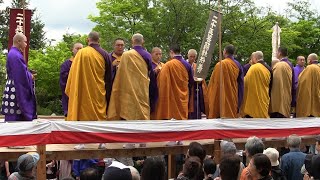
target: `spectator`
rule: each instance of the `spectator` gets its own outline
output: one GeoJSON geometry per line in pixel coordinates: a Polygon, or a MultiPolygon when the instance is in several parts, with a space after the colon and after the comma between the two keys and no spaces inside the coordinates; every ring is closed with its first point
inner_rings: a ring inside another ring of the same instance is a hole
{"type": "Polygon", "coordinates": [[[73,173],[72,171],[74,177],[76,178],[74,179],[79,179],[80,177],[81,172],[86,169],[92,167],[96,167],[96,165],[98,161],[99,160],[93,159],[81,159],[79,160],[74,160],[73,162],[72,169],[73,173]]]}
{"type": "Polygon", "coordinates": [[[240,167],[240,160],[238,156],[236,155],[229,155],[231,156],[226,156],[222,158],[219,168],[220,168],[220,178],[215,178],[218,180],[237,180],[240,167]]]}
{"type": "MultiPolygon", "coordinates": [[[[245,152],[249,161],[255,154],[259,153],[263,153],[264,148],[264,144],[263,144],[262,140],[255,136],[253,136],[248,138],[246,143],[245,146],[245,152]]],[[[248,167],[247,167],[242,171],[241,175],[240,180],[257,180],[258,178],[253,176],[249,174],[248,169],[248,167]]]]}
{"type": "Polygon", "coordinates": [[[94,168],[88,168],[82,171],[80,176],[80,180],[101,180],[102,178],[98,170],[94,168]]]}
{"type": "Polygon", "coordinates": [[[166,177],[164,176],[166,175],[165,168],[165,163],[162,158],[158,157],[149,157],[151,158],[147,158],[144,162],[144,165],[142,170],[141,177],[142,180],[165,180],[166,177]]]}
{"type": "Polygon", "coordinates": [[[214,175],[216,171],[217,167],[217,166],[213,159],[205,159],[203,165],[204,176],[205,178],[203,179],[208,180],[213,180],[215,178],[214,175]]]}
{"type": "MultiPolygon", "coordinates": [[[[303,167],[301,169],[301,173],[304,174],[304,180],[308,180],[312,178],[315,179],[320,179],[320,155],[318,154],[307,154],[305,158],[303,167]]],[[[320,135],[319,135],[314,139],[316,139],[316,143],[315,148],[319,153],[320,151],[320,135]]]]}
{"type": "Polygon", "coordinates": [[[273,180],[272,176],[269,175],[271,170],[271,162],[269,158],[265,154],[259,153],[253,156],[249,164],[249,172],[253,177],[257,177],[258,179],[259,180],[273,180]]]}
{"type": "Polygon", "coordinates": [[[183,172],[178,175],[177,180],[194,180],[198,179],[199,170],[200,172],[201,170],[201,163],[199,158],[195,156],[192,156],[187,158],[184,165],[183,166],[183,172]]]}
{"type": "Polygon", "coordinates": [[[103,180],[133,180],[131,169],[127,166],[117,161],[113,161],[111,165],[107,167],[104,173],[103,180]]]}
{"type": "MultiPolygon", "coordinates": [[[[202,165],[204,160],[206,156],[206,153],[203,147],[200,143],[196,142],[191,142],[189,145],[189,147],[187,153],[187,157],[195,156],[199,158],[200,159],[200,163],[201,163],[200,169],[202,169],[202,165]]],[[[204,175],[203,171],[199,171],[197,176],[197,180],[202,180],[204,179],[204,175]]]]}
{"type": "Polygon", "coordinates": [[[286,180],[286,177],[283,171],[280,169],[279,164],[279,152],[274,148],[266,148],[268,149],[264,150],[263,154],[267,155],[271,162],[272,167],[271,170],[271,176],[272,176],[274,180],[286,180]]]}
{"type": "Polygon", "coordinates": [[[18,172],[16,172],[10,175],[8,179],[9,180],[32,180],[36,179],[36,167],[40,157],[38,153],[28,153],[20,156],[17,161],[17,166],[18,172]]]}
{"type": "Polygon", "coordinates": [[[300,171],[302,166],[303,166],[306,155],[300,151],[301,138],[298,136],[294,134],[292,135],[290,135],[287,139],[287,143],[289,147],[290,151],[290,152],[282,156],[280,164],[280,168],[284,171],[288,180],[302,180],[303,178],[303,176],[300,171]]]}

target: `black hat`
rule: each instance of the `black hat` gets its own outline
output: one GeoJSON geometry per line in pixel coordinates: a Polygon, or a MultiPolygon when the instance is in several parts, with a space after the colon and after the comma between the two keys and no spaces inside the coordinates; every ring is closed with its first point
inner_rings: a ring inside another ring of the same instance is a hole
{"type": "Polygon", "coordinates": [[[132,180],[132,175],[129,167],[122,164],[122,163],[115,161],[113,161],[111,165],[107,168],[106,169],[104,173],[103,179],[106,180],[132,180]]]}

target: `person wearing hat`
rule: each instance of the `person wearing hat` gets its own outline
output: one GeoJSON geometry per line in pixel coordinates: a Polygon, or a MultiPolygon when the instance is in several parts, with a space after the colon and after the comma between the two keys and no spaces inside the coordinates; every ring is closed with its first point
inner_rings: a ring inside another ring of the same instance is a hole
{"type": "Polygon", "coordinates": [[[272,176],[274,180],[286,180],[286,178],[284,172],[280,169],[279,164],[279,152],[274,148],[266,148],[268,149],[264,150],[263,154],[267,155],[271,162],[272,167],[271,170],[271,176],[272,176]]]}
{"type": "Polygon", "coordinates": [[[117,161],[113,161],[111,165],[107,167],[105,171],[103,176],[103,180],[140,180],[140,176],[138,171],[133,167],[131,166],[127,166],[117,161]]]}
{"type": "Polygon", "coordinates": [[[38,162],[40,158],[38,153],[28,153],[20,156],[17,161],[17,166],[18,172],[16,172],[12,174],[8,177],[8,180],[35,180],[36,178],[35,174],[36,172],[36,167],[38,162]]]}

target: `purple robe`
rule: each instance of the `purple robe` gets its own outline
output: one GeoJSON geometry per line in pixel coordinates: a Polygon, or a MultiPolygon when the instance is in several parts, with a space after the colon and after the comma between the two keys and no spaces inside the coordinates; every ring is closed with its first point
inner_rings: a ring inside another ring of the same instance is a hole
{"type": "Polygon", "coordinates": [[[239,74],[237,79],[238,85],[238,112],[239,112],[242,102],[244,94],[244,76],[243,69],[240,63],[232,56],[228,56],[228,58],[232,59],[235,62],[239,69],[239,74]]]}
{"type": "Polygon", "coordinates": [[[12,47],[9,52],[7,58],[6,66],[7,70],[7,80],[5,88],[3,95],[1,112],[5,117],[5,121],[30,121],[37,118],[36,107],[36,99],[35,95],[33,79],[32,78],[32,73],[28,69],[23,56],[20,50],[16,47],[12,47]]]}
{"type": "Polygon", "coordinates": [[[152,65],[152,61],[151,54],[145,50],[142,46],[134,46],[133,49],[137,51],[142,57],[145,61],[147,65],[148,69],[148,74],[150,79],[149,90],[150,111],[151,112],[153,112],[155,109],[156,102],[158,98],[158,91],[156,77],[155,73],[153,70],[152,65]]]}
{"type": "Polygon", "coordinates": [[[299,75],[304,69],[305,68],[298,65],[297,64],[294,68],[294,71],[295,85],[297,89],[298,83],[298,79],[299,75]]]}
{"type": "Polygon", "coordinates": [[[70,59],[68,59],[61,65],[60,70],[60,81],[59,79],[60,88],[62,92],[62,107],[65,117],[67,117],[68,109],[68,99],[69,99],[67,95],[65,94],[65,90],[67,82],[70,69],[71,68],[72,62],[70,59]]]}
{"type": "Polygon", "coordinates": [[[291,107],[295,107],[296,105],[296,91],[297,87],[295,83],[295,73],[294,68],[292,64],[287,58],[284,58],[280,60],[283,61],[287,63],[289,63],[287,64],[291,67],[292,71],[292,87],[291,94],[292,98],[291,107]]]}
{"type": "Polygon", "coordinates": [[[152,68],[153,70],[159,65],[157,64],[152,61],[152,68]]]}
{"type": "Polygon", "coordinates": [[[251,66],[251,65],[252,64],[248,63],[244,65],[243,68],[244,76],[245,76],[251,66]]]}
{"type": "Polygon", "coordinates": [[[110,58],[110,55],[105,50],[101,48],[99,44],[91,44],[89,45],[93,48],[104,58],[105,62],[105,74],[104,79],[105,83],[106,97],[107,108],[108,107],[111,95],[113,79],[113,71],[112,62],[110,58]]]}

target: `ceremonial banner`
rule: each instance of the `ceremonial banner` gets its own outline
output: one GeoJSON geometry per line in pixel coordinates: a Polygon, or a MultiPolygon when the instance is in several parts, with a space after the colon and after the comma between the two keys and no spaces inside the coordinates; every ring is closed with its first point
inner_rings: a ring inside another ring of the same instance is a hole
{"type": "Polygon", "coordinates": [[[279,27],[278,22],[272,27],[272,32],[273,30],[272,35],[272,60],[277,60],[276,54],[277,54],[278,49],[280,45],[280,38],[281,28],[279,27]]]}
{"type": "Polygon", "coordinates": [[[196,77],[205,79],[207,75],[211,62],[215,45],[218,38],[218,34],[220,22],[222,17],[222,14],[216,11],[211,10],[209,16],[209,20],[208,18],[206,30],[202,41],[200,52],[197,62],[197,66],[195,74],[196,77]]]}
{"type": "Polygon", "coordinates": [[[30,39],[31,23],[31,18],[32,12],[31,10],[15,9],[10,9],[9,28],[9,33],[8,50],[10,49],[13,44],[13,38],[15,34],[19,32],[24,34],[27,38],[27,46],[24,53],[25,57],[26,63],[28,62],[28,56],[30,39]]]}

